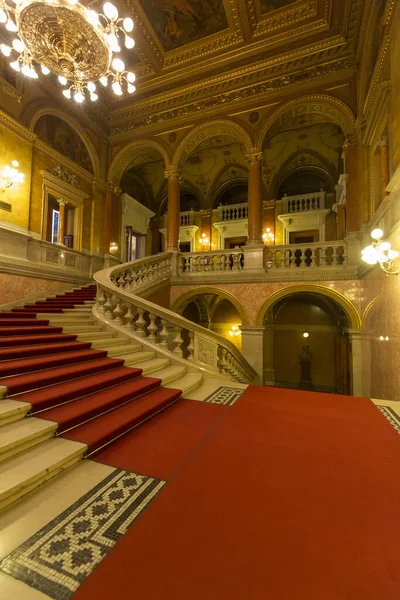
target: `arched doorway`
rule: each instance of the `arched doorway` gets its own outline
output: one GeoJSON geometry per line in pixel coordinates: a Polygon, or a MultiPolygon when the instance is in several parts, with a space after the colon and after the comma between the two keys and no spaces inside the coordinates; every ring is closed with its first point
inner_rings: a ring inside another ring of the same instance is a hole
{"type": "Polygon", "coordinates": [[[265,336],[264,372],[267,382],[278,386],[299,389],[308,389],[343,394],[351,394],[350,371],[350,348],[347,330],[350,326],[349,319],[342,307],[332,299],[318,293],[298,292],[286,296],[276,301],[264,316],[265,336]]]}

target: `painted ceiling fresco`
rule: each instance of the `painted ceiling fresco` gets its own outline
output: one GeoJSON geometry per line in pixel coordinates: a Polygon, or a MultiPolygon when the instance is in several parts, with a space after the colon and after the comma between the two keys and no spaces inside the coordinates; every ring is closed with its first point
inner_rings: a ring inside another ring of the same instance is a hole
{"type": "Polygon", "coordinates": [[[297,0],[260,0],[261,8],[261,13],[264,14],[280,8],[285,7],[291,4],[297,0]]]}
{"type": "Polygon", "coordinates": [[[141,0],[142,7],[155,32],[166,51],[172,50],[219,32],[228,27],[228,23],[222,0],[141,0]]]}

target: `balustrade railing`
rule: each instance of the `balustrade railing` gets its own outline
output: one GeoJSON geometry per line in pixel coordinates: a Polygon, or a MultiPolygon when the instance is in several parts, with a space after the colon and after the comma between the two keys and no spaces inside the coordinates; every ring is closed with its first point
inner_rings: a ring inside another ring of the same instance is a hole
{"type": "Polygon", "coordinates": [[[244,253],[239,250],[201,252],[197,253],[185,253],[180,256],[179,265],[179,273],[182,275],[189,273],[219,272],[234,271],[239,271],[243,270],[244,262],[244,253]]]}
{"type": "Polygon", "coordinates": [[[180,226],[189,226],[194,225],[194,211],[186,211],[180,213],[180,226]]]}
{"type": "Polygon", "coordinates": [[[239,204],[235,204],[226,206],[219,206],[220,213],[220,217],[219,217],[221,221],[228,221],[244,219],[248,218],[248,203],[243,203],[239,204]]]}
{"type": "Polygon", "coordinates": [[[325,208],[325,192],[321,191],[316,193],[299,195],[293,196],[284,196],[283,199],[286,213],[295,213],[323,209],[325,208]]]}
{"type": "Polygon", "coordinates": [[[141,296],[170,281],[172,272],[177,270],[173,253],[164,253],[97,272],[94,277],[98,287],[98,291],[94,313],[98,319],[120,330],[137,337],[173,358],[181,360],[185,359],[195,367],[214,375],[222,375],[238,382],[249,382],[255,378],[257,374],[242,356],[233,343],[219,335],[196,324],[169,310],[147,300],[141,296]]]}
{"type": "Polygon", "coordinates": [[[293,244],[289,246],[274,246],[268,248],[265,254],[265,270],[273,269],[298,268],[332,267],[345,266],[347,263],[347,250],[345,245],[340,242],[319,242],[299,245],[293,244]]]}

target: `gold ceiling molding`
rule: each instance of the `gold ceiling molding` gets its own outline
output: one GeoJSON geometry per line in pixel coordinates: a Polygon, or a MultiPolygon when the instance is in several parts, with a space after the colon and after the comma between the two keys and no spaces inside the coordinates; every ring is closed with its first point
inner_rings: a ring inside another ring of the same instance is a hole
{"type": "Polygon", "coordinates": [[[308,114],[318,114],[323,116],[329,121],[333,122],[340,126],[345,134],[350,134],[354,131],[355,123],[355,118],[353,113],[349,107],[342,101],[334,97],[322,94],[305,96],[286,103],[268,117],[260,131],[256,141],[256,148],[261,151],[264,139],[273,126],[278,129],[280,124],[284,123],[295,117],[308,114]]]}
{"type": "MultiPolygon", "coordinates": [[[[274,31],[285,27],[297,25],[298,23],[309,19],[318,15],[318,0],[304,0],[301,2],[297,2],[294,4],[268,14],[257,23],[253,33],[253,37],[258,37],[267,35],[274,31]]],[[[329,8],[330,0],[323,0],[323,2],[326,6],[325,13],[329,15],[329,8]]],[[[247,0],[248,5],[250,0],[247,0]]]]}
{"type": "Polygon", "coordinates": [[[222,111],[226,112],[230,104],[242,105],[261,96],[266,99],[267,104],[272,97],[266,95],[279,92],[283,89],[290,89],[296,86],[301,89],[310,88],[310,79],[315,87],[324,75],[329,75],[350,69],[352,65],[346,58],[318,68],[312,68],[300,71],[293,75],[278,77],[269,81],[255,85],[247,86],[239,90],[235,90],[228,93],[220,93],[211,98],[201,101],[197,101],[187,105],[158,113],[154,112],[148,116],[136,121],[132,121],[111,127],[111,135],[116,135],[137,129],[163,123],[172,120],[178,123],[190,117],[197,116],[204,116],[211,113],[216,114],[222,111]]]}
{"type": "Polygon", "coordinates": [[[16,100],[17,100],[18,103],[22,103],[24,97],[22,93],[21,93],[13,86],[4,79],[0,77],[0,92],[4,93],[10,97],[16,100]]]}
{"type": "Polygon", "coordinates": [[[233,121],[226,119],[221,119],[202,124],[196,127],[185,136],[177,148],[172,161],[171,167],[181,169],[189,156],[199,144],[206,140],[216,136],[225,135],[235,139],[243,143],[245,147],[245,152],[249,154],[253,149],[253,143],[251,138],[247,131],[240,125],[233,121]]]}
{"type": "Polygon", "coordinates": [[[364,106],[363,113],[364,117],[368,119],[375,99],[377,94],[379,84],[382,82],[382,77],[390,46],[390,35],[388,29],[384,35],[375,66],[372,78],[364,106]]]}
{"type": "MultiPolygon", "coordinates": [[[[34,113],[29,125],[29,128],[32,133],[37,122],[42,116],[49,115],[55,116],[69,124],[75,131],[84,143],[91,159],[94,173],[94,176],[99,176],[101,171],[101,166],[97,151],[91,138],[85,128],[80,124],[60,110],[49,108],[42,108],[34,113]]],[[[79,167],[85,174],[86,170],[79,167]]],[[[76,166],[76,162],[72,164],[76,166]]]]}
{"type": "Polygon", "coordinates": [[[38,136],[32,132],[6,113],[0,109],[0,123],[15,133],[16,133],[23,139],[27,141],[32,144],[34,143],[38,136]]]}
{"type": "Polygon", "coordinates": [[[168,151],[164,145],[164,144],[159,141],[150,138],[148,139],[139,139],[128,144],[119,150],[112,160],[107,176],[107,181],[118,186],[122,176],[125,171],[135,159],[136,152],[145,148],[150,148],[156,150],[163,158],[166,171],[171,167],[171,160],[168,151]]]}

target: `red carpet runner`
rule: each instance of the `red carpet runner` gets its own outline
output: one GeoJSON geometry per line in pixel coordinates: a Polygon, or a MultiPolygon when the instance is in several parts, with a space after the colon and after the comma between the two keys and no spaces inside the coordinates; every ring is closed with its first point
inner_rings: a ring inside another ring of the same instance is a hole
{"type": "MultiPolygon", "coordinates": [[[[209,434],[171,479],[160,494],[75,594],[73,600],[125,600],[129,598],[152,600],[397,600],[400,596],[400,548],[397,522],[400,503],[400,437],[369,400],[272,388],[250,387],[232,409],[228,409],[209,434]]],[[[152,433],[157,440],[156,427],[152,433]]]]}
{"type": "Polygon", "coordinates": [[[0,312],[0,385],[7,387],[7,397],[32,404],[31,413],[41,418],[57,422],[59,426],[56,432],[66,438],[86,443],[90,452],[94,452],[144,421],[175,403],[180,397],[180,390],[160,388],[160,379],[141,377],[142,369],[124,367],[124,359],[107,357],[107,351],[91,349],[91,342],[78,342],[76,334],[64,334],[61,326],[49,326],[49,319],[39,317],[46,313],[62,313],[64,309],[85,306],[85,301],[93,302],[96,292],[96,286],[92,285],[60,295],[6,312],[0,312]]]}

